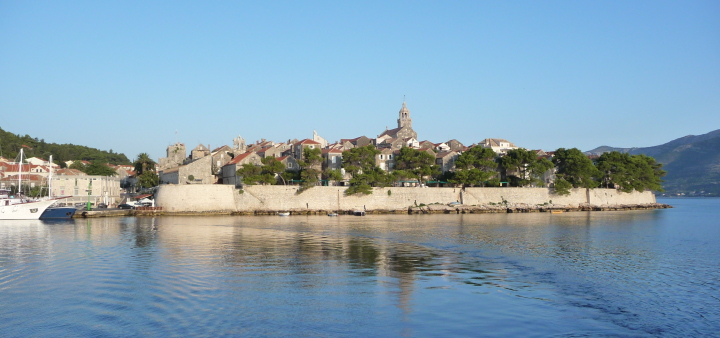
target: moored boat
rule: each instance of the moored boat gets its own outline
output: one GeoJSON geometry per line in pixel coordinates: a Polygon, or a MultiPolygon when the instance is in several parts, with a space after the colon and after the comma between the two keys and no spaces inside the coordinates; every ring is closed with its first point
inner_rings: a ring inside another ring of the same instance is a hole
{"type": "Polygon", "coordinates": [[[0,220],[26,220],[39,219],[40,217],[46,209],[56,202],[56,200],[48,200],[24,202],[15,203],[11,203],[12,199],[0,199],[0,220]]]}
{"type": "Polygon", "coordinates": [[[40,219],[68,219],[72,218],[77,211],[76,207],[55,207],[51,206],[44,211],[40,217],[40,219]]]}
{"type": "Polygon", "coordinates": [[[0,189],[0,220],[38,220],[45,210],[56,202],[58,200],[52,199],[33,201],[27,199],[22,192],[22,164],[24,152],[22,148],[20,151],[18,165],[19,163],[19,170],[17,190],[18,190],[15,196],[10,196],[11,191],[7,189],[0,189]]]}

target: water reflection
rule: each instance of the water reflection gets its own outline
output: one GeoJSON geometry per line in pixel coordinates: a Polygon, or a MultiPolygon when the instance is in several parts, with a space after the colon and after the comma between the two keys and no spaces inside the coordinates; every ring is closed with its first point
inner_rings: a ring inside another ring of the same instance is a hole
{"type": "MultiPolygon", "coordinates": [[[[700,269],[688,262],[669,259],[668,249],[670,227],[664,211],[594,213],[458,215],[393,215],[330,218],[321,216],[263,217],[159,217],[81,219],[64,222],[35,222],[3,223],[0,232],[0,303],[13,304],[13,309],[0,309],[0,329],[12,336],[23,336],[30,312],[42,314],[53,326],[68,321],[73,329],[57,329],[53,334],[108,335],[239,335],[317,335],[322,332],[373,334],[372,328],[384,328],[393,335],[476,335],[479,329],[501,335],[588,333],[618,335],[654,332],[673,332],[652,311],[669,306],[670,301],[658,300],[657,296],[673,298],[661,289],[669,284],[688,285],[680,274],[668,275],[668,266],[684,271],[700,269]]],[[[701,270],[713,277],[719,273],[707,267],[701,270]]],[[[705,298],[696,302],[710,307],[714,302],[705,298]]],[[[693,256],[706,257],[703,252],[692,249],[693,256]]],[[[704,316],[717,318],[717,311],[704,316]]]]}

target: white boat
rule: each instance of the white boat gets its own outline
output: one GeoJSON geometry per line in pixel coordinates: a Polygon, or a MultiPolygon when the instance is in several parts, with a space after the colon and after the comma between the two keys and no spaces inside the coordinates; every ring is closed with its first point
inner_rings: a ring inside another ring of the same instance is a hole
{"type": "Polygon", "coordinates": [[[10,196],[10,191],[5,189],[0,190],[0,220],[28,220],[39,219],[45,210],[56,202],[56,199],[52,199],[36,201],[29,200],[23,197],[21,189],[22,189],[22,162],[24,153],[22,148],[20,151],[19,171],[18,180],[18,191],[17,196],[10,196]]]}
{"type": "Polygon", "coordinates": [[[56,202],[56,200],[33,201],[27,202],[23,202],[12,204],[9,201],[13,199],[3,199],[5,200],[0,199],[0,220],[30,220],[39,219],[45,210],[56,202]]]}
{"type": "Polygon", "coordinates": [[[277,215],[280,216],[289,216],[290,214],[290,212],[278,212],[277,215]]]}

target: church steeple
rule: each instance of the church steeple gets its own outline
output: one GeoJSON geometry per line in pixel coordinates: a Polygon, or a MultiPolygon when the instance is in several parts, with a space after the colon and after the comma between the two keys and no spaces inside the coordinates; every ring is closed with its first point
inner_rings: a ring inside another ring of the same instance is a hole
{"type": "Polygon", "coordinates": [[[407,107],[406,108],[406,103],[404,100],[400,111],[399,112],[399,117],[397,121],[398,123],[398,128],[407,127],[411,129],[412,129],[412,120],[410,117],[410,113],[407,107]]]}

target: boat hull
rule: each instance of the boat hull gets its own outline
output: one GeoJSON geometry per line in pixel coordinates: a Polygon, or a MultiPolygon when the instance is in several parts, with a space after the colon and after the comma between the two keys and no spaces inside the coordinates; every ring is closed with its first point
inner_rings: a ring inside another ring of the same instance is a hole
{"type": "Polygon", "coordinates": [[[40,217],[40,219],[69,219],[73,217],[77,210],[76,208],[72,207],[50,207],[45,210],[40,217]]]}
{"type": "Polygon", "coordinates": [[[0,220],[24,220],[39,219],[40,217],[46,209],[56,202],[56,200],[44,200],[46,201],[41,201],[4,205],[0,205],[0,220]]]}

